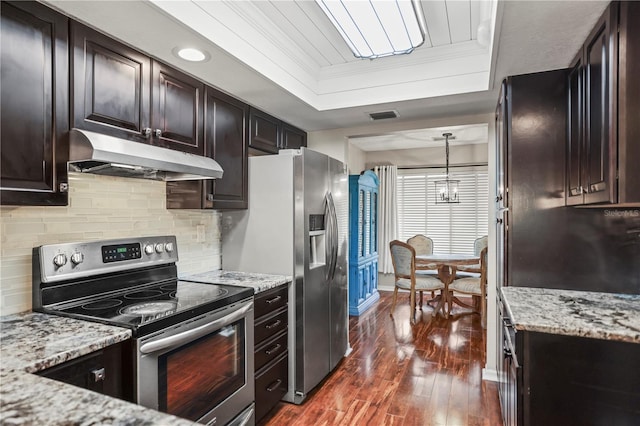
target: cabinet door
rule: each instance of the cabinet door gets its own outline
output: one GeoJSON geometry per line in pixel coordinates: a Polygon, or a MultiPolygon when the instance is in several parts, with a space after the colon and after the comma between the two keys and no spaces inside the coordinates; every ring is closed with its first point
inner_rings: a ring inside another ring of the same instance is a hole
{"type": "Polygon", "coordinates": [[[248,164],[247,141],[248,105],[207,87],[205,131],[206,155],[211,157],[219,163],[224,171],[222,179],[206,181],[206,192],[205,207],[220,209],[247,209],[248,200],[248,164]]]}
{"type": "Polygon", "coordinates": [[[153,132],[152,143],[164,147],[198,155],[204,155],[204,133],[203,112],[204,84],[193,78],[154,60],[152,75],[153,98],[152,113],[153,132]]]}
{"type": "Polygon", "coordinates": [[[68,22],[67,18],[35,2],[1,2],[1,55],[0,60],[1,74],[1,97],[0,152],[1,158],[0,195],[3,205],[67,205],[69,196],[66,192],[68,148],[62,137],[68,130],[68,22]]]}
{"type": "Polygon", "coordinates": [[[566,204],[571,205],[582,204],[584,200],[583,196],[585,183],[582,173],[583,139],[583,119],[584,115],[583,84],[583,70],[582,53],[581,51],[575,60],[568,76],[568,107],[567,140],[567,175],[566,204]]]}
{"type": "Polygon", "coordinates": [[[282,138],[281,149],[298,149],[304,146],[305,148],[307,145],[307,136],[306,132],[287,124],[283,124],[282,131],[282,138]]]}
{"type": "Polygon", "coordinates": [[[279,120],[267,114],[252,108],[250,110],[250,128],[249,147],[271,153],[277,153],[278,151],[281,127],[279,120]]]}
{"type": "MultiPolygon", "coordinates": [[[[596,25],[586,42],[584,55],[585,77],[585,99],[586,105],[585,160],[587,184],[585,198],[585,203],[608,202],[616,202],[616,187],[615,174],[617,167],[616,151],[617,141],[616,132],[617,122],[612,118],[617,116],[615,102],[617,89],[614,83],[617,79],[617,34],[612,34],[612,28],[617,28],[615,15],[611,12],[604,15],[596,25]]],[[[611,9],[616,8],[613,4],[611,9]]]]}
{"type": "Polygon", "coordinates": [[[134,141],[148,143],[150,135],[144,131],[149,128],[150,94],[150,59],[137,51],[83,25],[73,22],[71,27],[74,47],[72,58],[73,99],[72,104],[73,127],[80,128],[134,141]]]}

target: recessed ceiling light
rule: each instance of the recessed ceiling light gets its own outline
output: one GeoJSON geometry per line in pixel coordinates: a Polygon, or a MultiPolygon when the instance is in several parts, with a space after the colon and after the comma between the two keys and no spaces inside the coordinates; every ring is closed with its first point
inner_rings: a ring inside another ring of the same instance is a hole
{"type": "Polygon", "coordinates": [[[194,48],[181,48],[177,47],[172,50],[174,54],[182,59],[193,62],[200,62],[205,61],[209,59],[209,55],[205,52],[194,48]]]}

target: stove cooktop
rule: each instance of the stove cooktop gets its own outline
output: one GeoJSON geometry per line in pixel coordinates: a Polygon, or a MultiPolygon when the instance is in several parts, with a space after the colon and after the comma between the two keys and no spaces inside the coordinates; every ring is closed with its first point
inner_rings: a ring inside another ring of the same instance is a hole
{"type": "Polygon", "coordinates": [[[81,319],[85,319],[131,328],[135,337],[153,332],[237,302],[253,295],[253,290],[249,288],[173,280],[132,288],[116,293],[105,294],[82,300],[45,307],[46,311],[81,319]]]}

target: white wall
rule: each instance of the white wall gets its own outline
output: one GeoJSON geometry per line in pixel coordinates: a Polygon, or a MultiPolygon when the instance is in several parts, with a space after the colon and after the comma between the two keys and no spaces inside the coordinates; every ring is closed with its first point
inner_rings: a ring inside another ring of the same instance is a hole
{"type": "Polygon", "coordinates": [[[32,247],[48,244],[139,236],[166,235],[176,235],[179,256],[178,269],[179,275],[221,269],[219,213],[212,211],[188,210],[166,210],[165,182],[69,173],[69,206],[53,207],[10,207],[4,206],[0,208],[0,314],[5,315],[31,309],[31,294],[32,282],[31,269],[32,247]],[[198,241],[197,229],[202,228],[204,238],[198,241]]]}

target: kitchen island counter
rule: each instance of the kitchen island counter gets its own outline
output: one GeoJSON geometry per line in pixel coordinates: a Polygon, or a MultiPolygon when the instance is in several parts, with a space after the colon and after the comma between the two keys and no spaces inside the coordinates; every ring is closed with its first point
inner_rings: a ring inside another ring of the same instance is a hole
{"type": "Polygon", "coordinates": [[[126,340],[131,337],[131,330],[123,328],[35,312],[26,312],[0,317],[0,416],[3,424],[27,425],[110,424],[133,425],[193,425],[193,422],[78,387],[32,374],[126,340]]]}
{"type": "Polygon", "coordinates": [[[640,295],[621,294],[522,287],[503,287],[502,294],[508,314],[517,330],[584,337],[634,343],[640,343],[640,295]]]}
{"type": "Polygon", "coordinates": [[[245,287],[250,287],[254,289],[254,295],[283,285],[293,281],[291,276],[233,271],[221,270],[215,270],[207,272],[180,277],[183,280],[245,287]]]}

